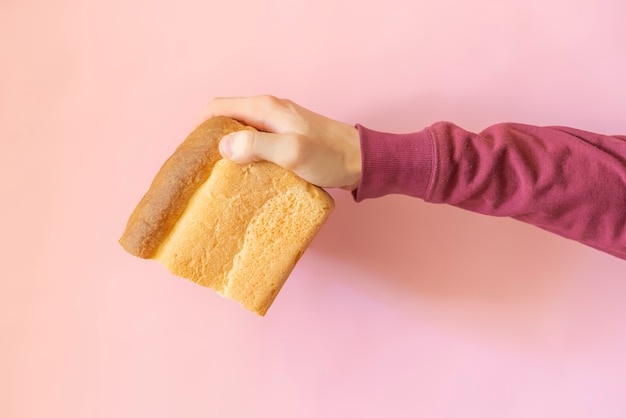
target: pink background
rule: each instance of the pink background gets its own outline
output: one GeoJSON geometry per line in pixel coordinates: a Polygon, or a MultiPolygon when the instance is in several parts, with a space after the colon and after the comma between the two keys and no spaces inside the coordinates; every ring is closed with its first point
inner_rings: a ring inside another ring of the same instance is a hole
{"type": "Polygon", "coordinates": [[[116,244],[127,218],[161,164],[193,126],[205,103],[214,96],[268,93],[290,98],[327,116],[381,130],[408,132],[445,118],[474,131],[502,121],[565,125],[612,134],[626,133],[626,7],[622,0],[439,1],[391,0],[383,2],[320,0],[151,1],[143,0],[0,0],[0,182],[3,229],[0,239],[0,415],[4,417],[223,417],[626,417],[626,262],[508,219],[494,219],[397,195],[356,204],[346,192],[336,191],[337,209],[295,270],[266,318],[258,318],[208,290],[168,275],[159,265],[131,257],[116,244]]]}

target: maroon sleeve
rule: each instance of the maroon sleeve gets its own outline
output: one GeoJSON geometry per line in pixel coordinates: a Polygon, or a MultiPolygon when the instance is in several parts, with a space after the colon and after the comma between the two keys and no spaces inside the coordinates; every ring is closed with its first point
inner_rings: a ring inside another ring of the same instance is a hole
{"type": "Polygon", "coordinates": [[[486,215],[511,217],[585,244],[626,260],[626,137],[602,135],[564,127],[541,127],[510,123],[494,125],[477,134],[469,132],[447,122],[439,122],[419,132],[408,134],[393,134],[374,131],[357,124],[361,140],[363,168],[361,182],[353,194],[356,201],[396,193],[417,197],[433,203],[444,203],[486,215]]]}

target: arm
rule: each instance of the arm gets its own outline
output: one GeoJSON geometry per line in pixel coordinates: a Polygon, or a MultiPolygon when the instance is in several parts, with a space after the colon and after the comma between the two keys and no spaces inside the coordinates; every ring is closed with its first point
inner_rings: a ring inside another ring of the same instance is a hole
{"type": "Polygon", "coordinates": [[[487,215],[511,217],[626,259],[626,137],[601,135],[564,127],[540,127],[517,124],[501,124],[490,127],[478,134],[468,132],[450,123],[442,122],[415,133],[402,135],[377,132],[358,125],[363,158],[363,171],[361,181],[354,195],[357,201],[392,193],[401,193],[421,198],[428,202],[448,204],[487,215]]]}
{"type": "Polygon", "coordinates": [[[501,124],[492,126],[476,135],[450,123],[440,122],[413,134],[396,134],[377,132],[358,125],[354,127],[311,112],[290,101],[269,96],[242,98],[213,99],[204,111],[203,119],[220,114],[235,118],[264,132],[244,132],[232,134],[222,139],[220,148],[223,155],[241,163],[262,159],[271,161],[290,169],[309,182],[324,187],[340,187],[352,191],[356,201],[397,193],[418,197],[433,203],[444,203],[487,215],[511,217],[626,259],[626,137],[601,135],[563,127],[540,127],[518,124],[501,124]]]}

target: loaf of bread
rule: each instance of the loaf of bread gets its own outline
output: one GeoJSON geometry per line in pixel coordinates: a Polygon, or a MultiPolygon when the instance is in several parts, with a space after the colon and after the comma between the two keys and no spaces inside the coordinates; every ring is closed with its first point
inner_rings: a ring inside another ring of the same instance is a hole
{"type": "Polygon", "coordinates": [[[161,168],[145,195],[131,215],[120,241],[124,249],[135,256],[158,261],[172,273],[213,289],[220,295],[238,301],[244,308],[264,316],[297,262],[333,209],[334,201],[324,190],[312,185],[289,171],[270,162],[255,162],[243,166],[222,158],[218,150],[219,140],[226,134],[245,129],[253,129],[227,117],[216,117],[206,121],[188,136],[161,168]]]}

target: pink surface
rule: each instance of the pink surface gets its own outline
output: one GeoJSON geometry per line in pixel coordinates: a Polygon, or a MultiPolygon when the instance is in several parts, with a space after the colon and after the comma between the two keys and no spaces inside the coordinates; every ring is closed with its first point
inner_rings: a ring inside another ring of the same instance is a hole
{"type": "Polygon", "coordinates": [[[195,119],[211,96],[267,93],[288,97],[325,115],[381,130],[410,131],[445,118],[475,131],[502,121],[566,125],[613,134],[626,134],[626,33],[624,1],[614,0],[496,2],[488,1],[264,1],[156,1],[1,0],[0,5],[0,183],[4,226],[0,239],[0,417],[164,417],[622,417],[626,416],[626,262],[508,219],[494,219],[398,196],[355,204],[347,193],[333,190],[338,209],[302,259],[266,318],[258,318],[203,288],[166,274],[160,266],[129,256],[116,244],[127,218],[163,161],[194,125],[195,119]]]}

